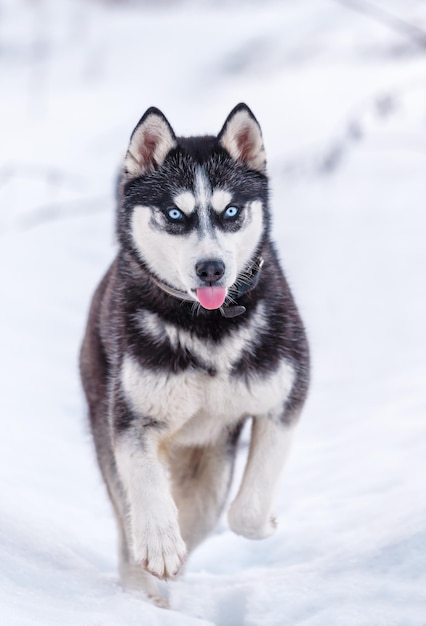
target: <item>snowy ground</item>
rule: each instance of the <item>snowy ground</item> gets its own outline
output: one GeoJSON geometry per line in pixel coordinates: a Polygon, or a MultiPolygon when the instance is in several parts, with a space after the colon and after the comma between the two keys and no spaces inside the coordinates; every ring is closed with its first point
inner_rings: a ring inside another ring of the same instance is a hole
{"type": "MultiPolygon", "coordinates": [[[[0,330],[2,365],[0,396],[0,626],[119,626],[123,625],[312,626],[426,626],[426,394],[426,242],[426,50],[388,28],[331,0],[178,3],[143,9],[87,2],[0,0],[0,259],[2,295],[0,330]],[[77,354],[90,294],[113,253],[113,179],[129,135],[140,114],[152,103],[162,108],[179,134],[218,131],[231,107],[246,100],[262,123],[272,176],[276,241],[311,337],[314,365],[312,389],[277,501],[278,531],[272,539],[254,544],[231,534],[224,520],[217,532],[193,555],[184,578],[171,586],[171,611],[160,610],[121,590],[116,578],[115,527],[94,459],[77,372],[77,354]]],[[[388,11],[426,29],[426,10],[422,1],[381,1],[388,11]]]]}

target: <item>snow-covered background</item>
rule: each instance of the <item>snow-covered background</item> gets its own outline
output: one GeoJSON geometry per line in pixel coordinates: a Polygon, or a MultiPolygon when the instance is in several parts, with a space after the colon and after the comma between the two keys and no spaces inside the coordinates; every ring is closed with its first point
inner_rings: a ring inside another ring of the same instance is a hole
{"type": "Polygon", "coordinates": [[[336,0],[190,1],[138,3],[52,0],[0,0],[0,347],[0,626],[196,626],[426,626],[426,35],[426,7],[423,0],[379,0],[386,14],[365,15],[336,0]],[[232,106],[246,100],[262,124],[272,177],[275,239],[309,332],[313,356],[313,386],[275,505],[280,525],[273,539],[252,543],[229,533],[225,521],[191,558],[185,577],[170,586],[171,611],[160,610],[121,590],[116,574],[116,535],[112,515],[94,459],[77,372],[77,356],[90,295],[113,254],[114,178],[132,128],[148,105],[161,107],[178,134],[217,133],[232,106]]]}

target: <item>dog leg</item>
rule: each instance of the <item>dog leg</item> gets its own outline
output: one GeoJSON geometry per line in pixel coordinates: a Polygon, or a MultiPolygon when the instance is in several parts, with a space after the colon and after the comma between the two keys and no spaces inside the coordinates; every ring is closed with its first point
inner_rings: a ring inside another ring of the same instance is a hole
{"type": "Polygon", "coordinates": [[[157,606],[161,608],[169,608],[169,604],[166,598],[162,596],[159,588],[158,581],[148,572],[141,568],[139,564],[135,563],[130,555],[128,559],[121,552],[119,568],[121,581],[123,586],[126,590],[140,592],[149,600],[157,606]]]}
{"type": "Polygon", "coordinates": [[[272,503],[275,489],[288,454],[295,425],[288,425],[275,421],[268,416],[254,418],[249,452],[245,471],[239,491],[228,512],[228,520],[230,527],[235,533],[251,539],[263,539],[273,534],[276,527],[276,520],[271,514],[272,503]]]}
{"type": "Polygon", "coordinates": [[[214,528],[223,510],[231,483],[237,443],[241,427],[237,426],[233,433],[229,434],[216,444],[202,447],[185,447],[174,450],[171,459],[171,474],[173,495],[178,508],[179,520],[182,535],[189,551],[193,550],[214,528]]]}
{"type": "Polygon", "coordinates": [[[119,570],[122,587],[127,590],[140,592],[148,599],[156,605],[162,608],[168,608],[168,602],[166,598],[162,596],[157,579],[153,577],[150,573],[141,568],[139,564],[134,561],[128,539],[129,529],[125,519],[114,506],[119,533],[119,570]]]}
{"type": "Polygon", "coordinates": [[[186,548],[180,533],[178,522],[177,509],[172,497],[164,466],[159,457],[159,445],[158,434],[154,428],[146,427],[142,436],[136,431],[129,431],[120,435],[115,444],[115,457],[119,475],[125,490],[129,506],[130,538],[132,563],[143,568],[158,578],[166,580],[174,577],[182,565],[186,552],[186,548]]]}

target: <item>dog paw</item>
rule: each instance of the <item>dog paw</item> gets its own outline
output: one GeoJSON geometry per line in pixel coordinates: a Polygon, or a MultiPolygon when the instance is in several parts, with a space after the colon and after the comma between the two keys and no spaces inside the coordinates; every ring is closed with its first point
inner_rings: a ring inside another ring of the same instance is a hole
{"type": "Polygon", "coordinates": [[[139,593],[144,599],[148,600],[152,603],[161,608],[169,608],[168,600],[162,595],[158,581],[138,564],[132,562],[122,561],[120,564],[120,576],[122,585],[125,590],[139,593]]]}
{"type": "Polygon", "coordinates": [[[277,527],[277,519],[273,516],[266,516],[266,518],[253,508],[249,506],[241,507],[235,502],[230,508],[228,515],[228,522],[230,527],[233,532],[248,539],[264,539],[273,535],[277,527]]]}
{"type": "Polygon", "coordinates": [[[169,601],[165,598],[160,595],[147,595],[148,600],[153,604],[158,607],[161,608],[168,609],[170,608],[169,601]]]}
{"type": "Polygon", "coordinates": [[[154,576],[162,580],[168,580],[174,578],[178,573],[185,560],[186,552],[186,547],[184,542],[177,527],[170,525],[165,527],[161,526],[146,528],[135,536],[133,545],[135,560],[147,571],[154,576]]]}

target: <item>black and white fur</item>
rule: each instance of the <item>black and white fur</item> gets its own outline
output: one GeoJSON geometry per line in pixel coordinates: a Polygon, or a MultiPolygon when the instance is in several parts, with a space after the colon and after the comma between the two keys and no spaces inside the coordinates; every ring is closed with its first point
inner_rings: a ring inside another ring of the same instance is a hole
{"type": "Polygon", "coordinates": [[[249,108],[241,103],[231,112],[218,136],[178,138],[159,109],[151,108],[143,116],[132,135],[119,182],[117,224],[119,252],[94,294],[81,353],[81,373],[98,460],[115,512],[120,535],[120,567],[123,584],[140,590],[162,605],[155,578],[170,579],[176,575],[188,554],[214,527],[226,503],[240,431],[245,420],[252,418],[251,442],[242,483],[227,515],[231,530],[249,539],[263,539],[274,533],[276,523],[272,513],[273,497],[307,391],[309,368],[308,349],[303,326],[271,241],[265,154],[260,127],[249,108]],[[204,286],[226,287],[226,300],[221,307],[208,311],[198,302],[197,289],[204,286]]]}

